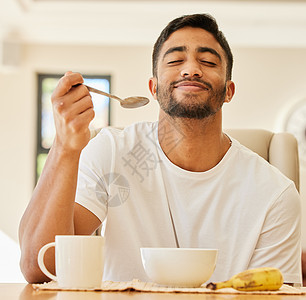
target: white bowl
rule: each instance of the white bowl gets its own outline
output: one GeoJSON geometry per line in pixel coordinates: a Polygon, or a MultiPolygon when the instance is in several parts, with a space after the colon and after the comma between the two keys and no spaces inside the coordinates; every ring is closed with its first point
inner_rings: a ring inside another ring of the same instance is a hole
{"type": "Polygon", "coordinates": [[[211,277],[215,269],[218,250],[214,249],[188,248],[140,248],[142,261],[146,274],[150,279],[157,284],[178,287],[199,287],[211,277]]]}

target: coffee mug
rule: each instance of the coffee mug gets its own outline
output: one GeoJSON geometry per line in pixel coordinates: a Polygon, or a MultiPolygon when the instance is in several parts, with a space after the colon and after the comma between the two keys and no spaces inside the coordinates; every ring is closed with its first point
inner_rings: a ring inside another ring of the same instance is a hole
{"type": "Polygon", "coordinates": [[[103,237],[99,236],[61,235],[57,235],[54,242],[47,244],[40,249],[38,256],[38,265],[44,274],[54,281],[57,281],[59,287],[66,288],[96,288],[101,286],[104,264],[104,241],[103,237]],[[56,276],[50,273],[47,269],[44,263],[44,257],[46,250],[52,247],[55,247],[55,260],[56,276]]]}

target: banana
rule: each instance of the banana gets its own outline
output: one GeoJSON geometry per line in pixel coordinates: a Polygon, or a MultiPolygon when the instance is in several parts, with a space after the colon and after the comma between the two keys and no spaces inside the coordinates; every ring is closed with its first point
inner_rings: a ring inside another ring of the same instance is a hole
{"type": "Polygon", "coordinates": [[[264,267],[262,268],[250,269],[243,272],[237,274],[231,278],[227,281],[207,284],[206,288],[214,290],[230,287],[240,291],[271,291],[278,290],[282,286],[283,282],[283,277],[281,271],[276,268],[264,267]]]}

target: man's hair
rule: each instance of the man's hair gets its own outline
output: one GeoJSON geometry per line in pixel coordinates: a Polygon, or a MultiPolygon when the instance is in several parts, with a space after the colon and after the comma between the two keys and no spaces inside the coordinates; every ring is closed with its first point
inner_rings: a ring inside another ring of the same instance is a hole
{"type": "Polygon", "coordinates": [[[195,14],[191,15],[185,15],[181,17],[175,19],[170,22],[163,30],[157,40],[154,46],[152,58],[153,76],[157,76],[157,63],[161,48],[166,41],[172,33],[182,28],[186,27],[201,28],[211,33],[220,45],[224,51],[226,56],[227,64],[227,69],[226,74],[227,80],[231,79],[232,70],[233,64],[233,56],[229,45],[223,33],[219,29],[215,19],[211,15],[207,14],[195,14]]]}

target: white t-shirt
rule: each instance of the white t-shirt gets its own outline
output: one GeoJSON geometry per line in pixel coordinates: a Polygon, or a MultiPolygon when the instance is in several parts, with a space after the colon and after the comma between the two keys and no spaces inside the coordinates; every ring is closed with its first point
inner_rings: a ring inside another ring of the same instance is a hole
{"type": "MultiPolygon", "coordinates": [[[[217,265],[211,281],[221,281],[229,279],[233,275],[247,269],[266,266],[279,268],[283,274],[285,282],[301,283],[301,248],[300,241],[301,211],[299,195],[293,183],[279,171],[263,159],[233,139],[231,147],[220,162],[213,168],[205,172],[189,172],[170,162],[161,149],[157,136],[158,122],[152,123],[143,122],[132,125],[122,130],[111,128],[103,129],[85,148],[81,156],[76,202],[93,212],[105,225],[104,231],[105,241],[105,263],[104,280],[127,281],[135,278],[145,281],[151,280],[145,275],[141,260],[139,247],[177,247],[214,248],[219,249],[217,265]]],[[[171,140],[168,132],[164,132],[160,135],[173,149],[182,139],[171,140]]]]}

